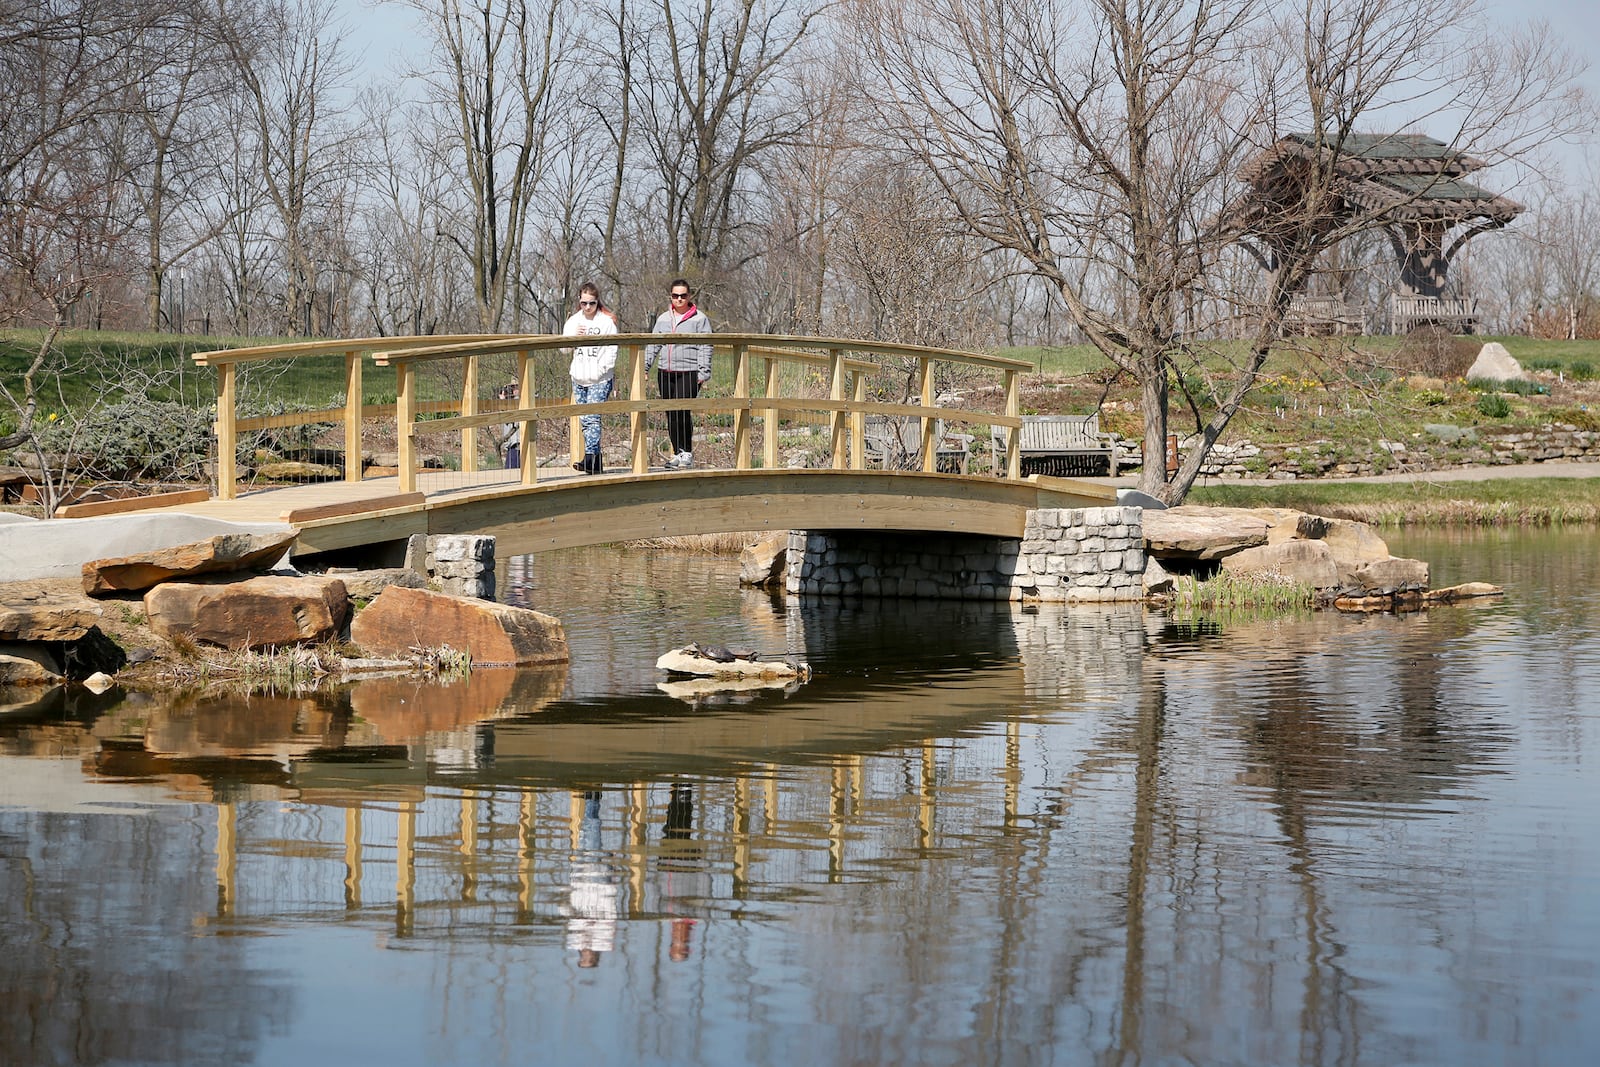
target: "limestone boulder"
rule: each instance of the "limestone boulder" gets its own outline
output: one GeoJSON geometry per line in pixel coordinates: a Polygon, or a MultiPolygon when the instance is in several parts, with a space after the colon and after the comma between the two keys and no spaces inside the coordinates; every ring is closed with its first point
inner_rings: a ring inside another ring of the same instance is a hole
{"type": "Polygon", "coordinates": [[[1142,590],[1145,596],[1152,596],[1174,592],[1175,580],[1172,575],[1163,568],[1160,562],[1152,556],[1147,556],[1142,579],[1142,590]]]}
{"type": "Polygon", "coordinates": [[[0,685],[28,686],[53,684],[63,677],[61,665],[54,653],[41,645],[9,642],[0,642],[0,685]]]}
{"type": "Polygon", "coordinates": [[[184,635],[194,640],[235,650],[251,650],[320,642],[332,639],[340,634],[350,611],[344,582],[333,576],[263,576],[226,584],[168,582],[149,590],[143,602],[150,627],[166,638],[184,635]]]}
{"type": "Polygon", "coordinates": [[[1353,520],[1341,519],[1327,519],[1322,539],[1329,547],[1336,561],[1346,575],[1351,576],[1362,566],[1375,561],[1390,558],[1391,554],[1386,543],[1368,524],[1353,520]]]}
{"type": "Polygon", "coordinates": [[[100,622],[100,610],[91,607],[41,600],[36,602],[12,604],[0,604],[0,642],[71,641],[82,637],[100,622]]]}
{"type": "Polygon", "coordinates": [[[1532,380],[1520,364],[1500,342],[1489,342],[1484,345],[1466,375],[1468,380],[1479,379],[1495,382],[1532,380]]]}
{"type": "Polygon", "coordinates": [[[1217,560],[1247,548],[1267,544],[1269,524],[1258,514],[1248,511],[1192,505],[1183,505],[1165,510],[1146,510],[1143,515],[1143,532],[1149,555],[1168,559],[1217,560]]]}
{"type": "Polygon", "coordinates": [[[329,465],[295,460],[278,460],[259,464],[255,469],[258,476],[265,480],[279,482],[307,482],[332,480],[342,477],[343,473],[341,469],[329,465]]]}
{"type": "Polygon", "coordinates": [[[353,600],[365,601],[374,599],[386,588],[397,585],[408,588],[428,588],[428,581],[426,576],[408,568],[401,567],[363,570],[359,571],[330,571],[329,576],[337,577],[344,582],[348,596],[353,600]]]}
{"type": "Polygon", "coordinates": [[[1260,516],[1268,525],[1268,543],[1273,544],[1291,540],[1319,540],[1325,537],[1331,521],[1323,517],[1285,508],[1251,509],[1251,513],[1260,516]]]}
{"type": "Polygon", "coordinates": [[[1389,595],[1399,593],[1419,592],[1427,589],[1429,580],[1429,566],[1425,561],[1405,558],[1387,557],[1364,564],[1357,568],[1354,573],[1355,583],[1369,595],[1389,595]]]}
{"type": "Polygon", "coordinates": [[[534,610],[423,590],[390,586],[357,615],[351,625],[351,640],[368,655],[404,657],[412,648],[436,648],[444,646],[469,653],[475,665],[531,665],[569,662],[569,650],[560,620],[534,610]]]}
{"type": "Polygon", "coordinates": [[[230,533],[171,547],[154,549],[127,556],[92,560],[82,565],[83,588],[90,596],[107,596],[115,593],[146,590],[164,581],[201,575],[267,570],[287,553],[295,538],[294,531],[272,534],[230,533]]]}
{"type": "Polygon", "coordinates": [[[1231,574],[1275,573],[1318,589],[1323,589],[1340,585],[1340,572],[1329,546],[1321,540],[1298,539],[1247,548],[1226,557],[1220,562],[1221,570],[1231,574]]]}
{"type": "Polygon", "coordinates": [[[1460,600],[1504,596],[1504,588],[1483,582],[1469,582],[1454,586],[1428,590],[1425,595],[1425,599],[1430,602],[1450,603],[1460,600]]]}
{"type": "Polygon", "coordinates": [[[1117,505],[1122,506],[1135,506],[1148,510],[1167,510],[1169,505],[1153,496],[1131,487],[1117,488],[1117,505]]]}
{"type": "Polygon", "coordinates": [[[782,579],[785,566],[789,533],[785,531],[767,536],[743,549],[740,558],[740,585],[763,587],[782,579]]]}
{"type": "Polygon", "coordinates": [[[690,648],[670,650],[658,658],[656,668],[673,674],[718,678],[747,679],[790,679],[809,680],[810,668],[806,663],[787,660],[756,660],[734,659],[726,662],[714,660],[690,648]]]}

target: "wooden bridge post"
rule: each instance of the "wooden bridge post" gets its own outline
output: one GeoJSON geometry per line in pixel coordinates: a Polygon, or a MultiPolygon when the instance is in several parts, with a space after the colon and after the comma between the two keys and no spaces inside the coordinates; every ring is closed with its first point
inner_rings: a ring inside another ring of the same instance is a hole
{"type": "Polygon", "coordinates": [[[362,446],[363,375],[362,354],[358,349],[345,352],[345,389],[346,395],[344,421],[345,474],[346,482],[358,482],[362,480],[363,465],[362,446]]]}
{"type": "MultiPolygon", "coordinates": [[[[641,409],[629,413],[631,459],[633,473],[639,476],[648,472],[647,413],[641,409]]],[[[623,350],[628,362],[629,398],[634,401],[643,401],[646,397],[645,372],[642,347],[628,344],[623,350]]]]}
{"type": "MultiPolygon", "coordinates": [[[[847,423],[846,411],[834,409],[830,414],[831,457],[830,462],[832,469],[847,469],[847,463],[845,438],[847,423]]],[[[829,351],[830,363],[830,400],[841,401],[846,398],[845,383],[844,349],[832,347],[829,351]]]]}
{"type": "MultiPolygon", "coordinates": [[[[770,407],[763,410],[763,467],[769,470],[776,469],[779,465],[779,410],[775,407],[770,407]]],[[[769,399],[777,398],[782,390],[778,375],[778,363],[776,359],[766,355],[763,359],[764,371],[764,396],[769,399]]]]}
{"type": "MultiPolygon", "coordinates": [[[[463,371],[460,416],[470,416],[478,414],[479,363],[477,355],[469,355],[462,358],[463,371]]],[[[461,448],[460,469],[463,474],[478,471],[477,428],[471,427],[460,431],[461,448]]]]}
{"type": "Polygon", "coordinates": [[[743,772],[734,777],[733,822],[732,898],[736,900],[748,899],[751,853],[751,788],[749,772],[743,772]]]}
{"type": "Polygon", "coordinates": [[[400,493],[414,493],[417,487],[416,448],[413,436],[417,406],[415,369],[409,361],[396,362],[396,415],[398,466],[398,488],[400,493]]]}
{"type": "MultiPolygon", "coordinates": [[[[520,450],[520,484],[532,485],[537,483],[537,422],[518,420],[518,438],[520,450]]],[[[530,407],[535,394],[534,364],[527,349],[519,349],[516,354],[518,362],[518,398],[516,402],[519,407],[530,407]]]]}
{"type": "MultiPolygon", "coordinates": [[[[937,418],[931,414],[923,414],[921,418],[921,469],[925,472],[936,472],[938,451],[936,438],[937,426],[937,418]]],[[[932,360],[928,356],[919,357],[920,404],[927,409],[932,409],[935,405],[934,377],[932,360]]]]}
{"type": "MultiPolygon", "coordinates": [[[[1021,430],[1020,426],[1007,427],[1007,464],[1006,477],[1010,479],[1021,479],[1021,430]]],[[[1004,383],[1005,395],[1005,415],[1015,418],[1020,416],[1019,377],[1015,370],[1006,370],[1004,383]]]]}
{"type": "MultiPolygon", "coordinates": [[[[747,403],[734,412],[734,468],[740,470],[751,469],[751,451],[750,447],[751,413],[747,403]]],[[[747,346],[740,344],[734,346],[733,354],[735,367],[733,392],[736,398],[747,401],[750,397],[749,355],[747,346]]]]}
{"type": "Polygon", "coordinates": [[[627,810],[625,814],[628,849],[628,882],[630,889],[630,916],[637,917],[642,910],[649,855],[648,840],[648,792],[646,786],[636,783],[629,790],[627,810]]]}
{"type": "Polygon", "coordinates": [[[217,409],[215,427],[217,446],[216,480],[218,498],[224,500],[236,499],[237,465],[237,431],[236,427],[237,363],[225,362],[217,365],[217,409]]]}

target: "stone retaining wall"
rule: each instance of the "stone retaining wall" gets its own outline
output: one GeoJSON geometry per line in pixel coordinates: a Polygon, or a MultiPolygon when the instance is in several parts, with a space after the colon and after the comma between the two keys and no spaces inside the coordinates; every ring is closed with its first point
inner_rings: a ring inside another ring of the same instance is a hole
{"type": "Polygon", "coordinates": [[[1140,507],[1110,507],[1085,509],[1041,509],[1029,513],[1023,540],[972,535],[814,531],[791,531],[788,548],[787,592],[798,595],[987,600],[1034,600],[1060,602],[1140,600],[1145,559],[1140,507]]]}
{"type": "MultiPolygon", "coordinates": [[[[1323,477],[1356,477],[1403,469],[1421,471],[1545,462],[1600,462],[1600,431],[1584,430],[1568,424],[1551,424],[1534,431],[1507,431],[1489,427],[1430,427],[1430,433],[1403,441],[1379,440],[1359,447],[1351,442],[1315,441],[1302,445],[1261,446],[1248,441],[1216,444],[1201,469],[1202,476],[1214,478],[1272,478],[1286,480],[1323,477]]],[[[1139,442],[1122,440],[1120,469],[1125,472],[1140,467],[1139,442]]],[[[1180,441],[1180,454],[1189,451],[1186,443],[1180,441]]]]}

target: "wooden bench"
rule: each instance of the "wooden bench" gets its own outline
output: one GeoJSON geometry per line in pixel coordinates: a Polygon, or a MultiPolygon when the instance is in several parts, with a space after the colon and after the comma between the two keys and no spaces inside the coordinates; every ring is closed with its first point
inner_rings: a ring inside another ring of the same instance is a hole
{"type": "MultiPolygon", "coordinates": [[[[890,469],[912,470],[919,468],[922,443],[922,419],[868,414],[865,418],[864,442],[866,462],[890,469]]],[[[935,421],[936,469],[948,473],[968,473],[972,435],[949,432],[943,420],[935,421]]]]}
{"type": "MultiPolygon", "coordinates": [[[[1117,448],[1101,437],[1097,414],[1073,415],[1023,416],[1020,438],[1021,475],[1040,474],[1062,477],[1103,475],[1116,476],[1119,458],[1117,448]]],[[[995,456],[995,470],[1004,470],[1009,432],[1003,427],[991,427],[991,441],[995,456]]]]}

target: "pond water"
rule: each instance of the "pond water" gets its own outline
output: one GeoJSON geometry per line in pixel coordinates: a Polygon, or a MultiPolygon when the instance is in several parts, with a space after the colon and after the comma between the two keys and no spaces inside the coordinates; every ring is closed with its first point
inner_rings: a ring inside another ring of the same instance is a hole
{"type": "Polygon", "coordinates": [[[797,605],[737,589],[731,561],[593,549],[511,561],[506,596],[561,616],[574,652],[570,670],[478,673],[454,686],[376,680],[335,692],[222,700],[187,695],[78,697],[0,713],[0,1062],[7,1064],[1002,1064],[1574,1064],[1600,1055],[1600,535],[1590,532],[1391,537],[1395,550],[1432,560],[1436,582],[1499,581],[1508,597],[1414,615],[1181,621],[1131,608],[1019,611],[1005,606],[890,602],[797,605]],[[804,652],[817,677],[800,688],[715,696],[659,684],[655,656],[685,640],[804,652]]]}

